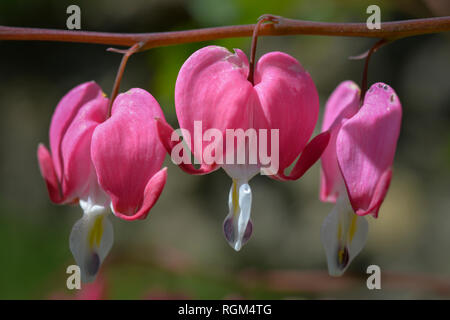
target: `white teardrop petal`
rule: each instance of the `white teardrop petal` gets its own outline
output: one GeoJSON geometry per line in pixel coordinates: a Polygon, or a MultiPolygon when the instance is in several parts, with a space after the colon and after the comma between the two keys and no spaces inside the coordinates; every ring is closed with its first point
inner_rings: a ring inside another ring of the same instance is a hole
{"type": "Polygon", "coordinates": [[[357,216],[351,207],[346,194],[343,194],[337,201],[335,206],[332,211],[325,219],[321,228],[321,238],[326,254],[329,274],[332,276],[341,276],[346,270],[352,261],[359,253],[365,245],[368,233],[368,224],[365,217],[357,216]]]}
{"type": "Polygon", "coordinates": [[[244,244],[244,236],[247,229],[247,226],[250,219],[251,209],[252,195],[250,186],[246,183],[240,186],[239,191],[239,198],[240,212],[238,217],[237,232],[237,241],[235,246],[235,250],[238,251],[241,249],[244,244]]]}
{"type": "Polygon", "coordinates": [[[348,245],[350,258],[349,259],[349,263],[361,252],[365,245],[367,241],[368,235],[368,230],[369,228],[367,219],[363,216],[357,216],[355,213],[356,219],[356,228],[354,232],[351,240],[348,245]]]}
{"type": "Polygon", "coordinates": [[[77,264],[81,270],[81,280],[84,282],[92,282],[95,278],[103,261],[112,247],[113,239],[113,230],[112,225],[108,218],[104,207],[101,211],[99,207],[91,208],[92,210],[85,211],[82,218],[76,222],[72,229],[70,236],[70,248],[77,264]]]}
{"type": "Polygon", "coordinates": [[[338,223],[339,217],[335,206],[332,211],[324,220],[321,229],[321,240],[325,250],[327,261],[329,274],[332,276],[338,276],[342,274],[341,270],[338,266],[338,262],[337,257],[339,244],[338,235],[338,223]]]}
{"type": "Polygon", "coordinates": [[[253,228],[250,218],[252,197],[251,189],[247,182],[242,183],[234,179],[229,194],[229,213],[224,221],[223,228],[225,237],[228,243],[238,252],[242,247],[250,238],[253,228]]]}

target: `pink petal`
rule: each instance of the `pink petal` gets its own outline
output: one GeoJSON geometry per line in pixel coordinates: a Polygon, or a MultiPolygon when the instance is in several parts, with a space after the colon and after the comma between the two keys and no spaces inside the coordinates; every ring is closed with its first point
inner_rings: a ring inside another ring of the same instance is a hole
{"type": "Polygon", "coordinates": [[[118,217],[129,221],[146,218],[150,210],[154,205],[162,192],[166,182],[167,178],[167,168],[163,168],[154,175],[149,181],[145,188],[143,198],[142,204],[139,209],[135,214],[131,215],[124,214],[114,210],[114,214],[118,217]]]}
{"type": "Polygon", "coordinates": [[[43,144],[39,144],[37,153],[40,170],[43,177],[45,181],[51,201],[55,203],[62,203],[62,197],[58,180],[56,175],[51,156],[47,148],[43,144]]]}
{"type": "Polygon", "coordinates": [[[365,97],[364,104],[356,115],[344,123],[338,135],[336,145],[338,162],[343,176],[352,207],[358,215],[365,215],[370,213],[376,216],[388,188],[390,179],[390,171],[393,161],[400,129],[402,113],[401,104],[393,89],[382,83],[376,83],[370,88],[365,97]]]}
{"type": "Polygon", "coordinates": [[[152,119],[156,117],[165,119],[157,101],[147,91],[140,89],[132,89],[127,92],[119,95],[113,105],[111,117],[96,128],[93,135],[91,148],[92,158],[97,174],[100,185],[111,198],[114,210],[120,217],[138,215],[142,217],[147,213],[142,211],[149,210],[147,196],[151,191],[146,189],[150,180],[160,169],[165,157],[166,152],[158,137],[155,123],[152,119]]]}
{"type": "MultiPolygon", "coordinates": [[[[224,134],[226,129],[241,128],[245,130],[251,126],[251,118],[252,108],[249,104],[254,93],[251,83],[247,81],[248,69],[248,63],[244,58],[245,54],[238,50],[233,54],[223,47],[213,46],[208,46],[197,51],[189,57],[180,70],[176,83],[175,92],[175,105],[180,127],[191,132],[194,147],[200,145],[201,137],[194,135],[194,121],[202,121],[202,133],[211,128],[217,128],[224,134]]],[[[202,151],[211,142],[203,142],[203,147],[192,151],[197,159],[202,159],[202,151]]]]}
{"type": "Polygon", "coordinates": [[[334,90],[326,104],[322,128],[322,132],[326,131],[330,131],[331,135],[329,145],[325,150],[321,158],[321,172],[320,195],[321,201],[336,202],[340,188],[343,183],[342,176],[338,165],[336,153],[336,141],[338,133],[341,128],[343,123],[348,119],[354,116],[359,111],[360,90],[354,82],[350,81],[344,81],[334,90]]]}
{"type": "MultiPolygon", "coordinates": [[[[159,138],[164,147],[170,156],[174,147],[178,142],[171,140],[172,134],[174,130],[165,120],[158,118],[155,119],[159,138]]],[[[185,163],[183,162],[179,164],[180,168],[187,173],[195,175],[200,175],[207,174],[213,171],[218,169],[220,167],[217,165],[209,165],[203,162],[198,170],[190,163],[185,163]]],[[[184,153],[185,149],[180,152],[184,153]]],[[[183,157],[183,154],[179,155],[183,157]]]]}
{"type": "Polygon", "coordinates": [[[389,167],[381,176],[376,186],[370,203],[368,209],[364,210],[359,208],[356,212],[359,216],[365,215],[371,213],[376,219],[378,216],[378,212],[381,205],[387,193],[390,183],[392,176],[392,171],[389,167]]]}
{"type": "Polygon", "coordinates": [[[276,176],[275,174],[274,179],[281,180],[296,180],[303,176],[303,175],[321,156],[328,144],[330,139],[330,133],[327,131],[325,131],[315,137],[307,144],[302,153],[299,159],[290,173],[287,177],[281,170],[276,176]]]}
{"type": "Polygon", "coordinates": [[[103,97],[99,97],[85,104],[79,111],[68,128],[62,141],[61,148],[62,158],[64,162],[64,177],[62,185],[64,194],[64,198],[70,201],[76,198],[85,198],[94,188],[98,188],[96,180],[91,181],[90,176],[95,173],[91,158],[91,141],[94,130],[98,125],[104,121],[107,116],[108,99],[103,97]]]}
{"type": "Polygon", "coordinates": [[[91,81],[79,85],[68,92],[59,102],[52,117],[50,128],[50,148],[52,156],[57,177],[61,180],[62,169],[64,166],[60,147],[67,130],[80,109],[87,102],[99,97],[102,97],[102,90],[95,82],[91,81]]]}
{"type": "Polygon", "coordinates": [[[311,136],[318,118],[319,106],[319,100],[317,91],[311,78],[296,59],[282,52],[271,52],[261,57],[257,64],[255,72],[255,89],[258,99],[253,105],[254,128],[279,129],[279,166],[281,174],[294,161],[303,150],[311,136]]]}

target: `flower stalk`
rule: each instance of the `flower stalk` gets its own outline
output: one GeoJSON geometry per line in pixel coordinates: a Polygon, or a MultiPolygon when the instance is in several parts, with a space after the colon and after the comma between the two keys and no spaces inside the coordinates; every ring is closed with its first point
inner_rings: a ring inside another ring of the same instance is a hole
{"type": "Polygon", "coordinates": [[[110,118],[113,103],[119,91],[120,85],[126,65],[130,56],[135,53],[143,46],[143,42],[139,42],[130,47],[128,50],[121,50],[113,48],[108,48],[107,51],[119,53],[123,54],[123,56],[114,82],[113,87],[109,101],[108,108],[107,118],[110,118]]]}
{"type": "Polygon", "coordinates": [[[255,26],[252,37],[251,52],[249,64],[249,68],[248,81],[254,85],[255,60],[256,54],[257,40],[259,35],[259,31],[263,23],[268,22],[278,23],[278,19],[276,16],[268,15],[264,15],[259,18],[257,23],[255,26]]]}

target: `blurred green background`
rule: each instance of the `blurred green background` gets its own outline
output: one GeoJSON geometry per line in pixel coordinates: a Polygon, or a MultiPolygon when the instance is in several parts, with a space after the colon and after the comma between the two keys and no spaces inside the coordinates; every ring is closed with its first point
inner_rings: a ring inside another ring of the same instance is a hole
{"type": "MultiPolygon", "coordinates": [[[[320,242],[320,225],[333,206],[318,201],[319,164],[314,166],[300,181],[280,183],[259,175],[252,180],[254,233],[250,242],[237,254],[222,237],[222,222],[227,213],[227,199],[231,181],[222,170],[203,177],[186,175],[167,159],[169,170],[168,182],[162,196],[145,221],[127,222],[112,217],[116,241],[102,269],[102,275],[107,284],[106,298],[137,299],[154,296],[218,299],[227,298],[450,298],[450,38],[448,33],[400,40],[380,49],[372,58],[369,74],[369,84],[380,81],[388,83],[396,90],[404,109],[402,128],[394,165],[394,175],[390,189],[377,220],[370,218],[369,241],[343,278],[334,279],[327,276],[325,255],[320,242]],[[366,287],[366,267],[371,264],[380,265],[382,272],[382,290],[369,291],[366,287]]],[[[0,49],[0,299],[45,299],[58,294],[74,294],[66,289],[66,267],[74,262],[69,249],[68,237],[72,226],[82,213],[78,206],[55,206],[50,201],[37,165],[36,151],[39,141],[48,145],[48,129],[53,110],[61,97],[79,83],[94,79],[109,94],[121,56],[105,51],[107,46],[87,44],[1,41],[0,49]]],[[[237,24],[254,23],[261,14],[270,13],[291,18],[320,21],[365,22],[367,5],[378,4],[382,9],[382,21],[449,15],[449,1],[279,0],[275,1],[213,0],[42,1],[0,0],[0,25],[66,29],[67,5],[79,4],[82,14],[82,30],[117,32],[155,32],[237,24]]],[[[341,81],[350,79],[360,83],[363,61],[349,61],[347,57],[365,52],[375,41],[371,39],[306,36],[260,37],[257,56],[273,50],[285,51],[298,59],[311,74],[320,94],[321,112],[329,94],[341,81]]],[[[148,90],[159,102],[169,122],[178,128],[174,110],[173,92],[178,71],[185,59],[197,49],[210,44],[242,49],[249,54],[250,38],[240,38],[159,48],[137,54],[130,59],[121,87],[121,92],[137,86],[148,90]]]]}

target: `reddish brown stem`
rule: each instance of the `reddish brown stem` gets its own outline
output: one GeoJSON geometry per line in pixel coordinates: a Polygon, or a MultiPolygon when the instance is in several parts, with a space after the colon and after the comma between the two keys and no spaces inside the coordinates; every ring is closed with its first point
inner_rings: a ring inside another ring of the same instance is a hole
{"type": "MultiPolygon", "coordinates": [[[[128,46],[129,48],[136,43],[145,42],[140,51],[146,50],[151,48],[186,43],[237,37],[246,37],[251,36],[255,28],[255,24],[242,25],[158,33],[142,33],[128,34],[81,31],[27,28],[0,26],[0,40],[24,40],[47,41],[56,41],[128,46]]],[[[393,39],[425,34],[436,33],[450,31],[450,16],[442,17],[409,20],[390,22],[383,22],[380,29],[369,30],[365,23],[333,23],[296,20],[277,17],[279,23],[262,25],[259,31],[260,36],[273,36],[302,34],[307,35],[342,36],[393,39]]]]}
{"type": "Polygon", "coordinates": [[[263,15],[258,19],[258,23],[255,26],[252,37],[251,52],[250,58],[249,67],[248,81],[253,84],[254,84],[255,59],[256,55],[257,40],[258,36],[259,30],[262,24],[269,21],[276,22],[274,23],[278,22],[277,18],[275,16],[267,15],[263,15]]]}
{"type": "Polygon", "coordinates": [[[113,48],[109,48],[108,51],[120,53],[124,54],[123,55],[117,74],[114,83],[108,106],[108,113],[107,117],[109,118],[111,115],[112,105],[118,93],[122,77],[128,60],[130,56],[136,52],[143,46],[143,42],[139,42],[130,47],[128,50],[120,50],[113,48]]]}
{"type": "Polygon", "coordinates": [[[375,52],[381,47],[390,42],[384,39],[381,39],[372,46],[372,47],[367,53],[365,57],[365,61],[362,78],[361,83],[361,87],[360,104],[362,105],[366,93],[368,88],[368,79],[367,81],[368,75],[368,70],[370,59],[373,53],[375,52]]]}

